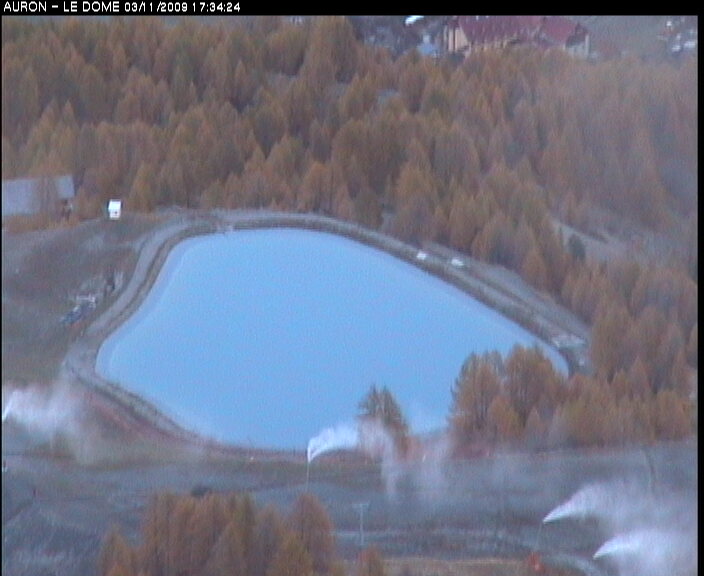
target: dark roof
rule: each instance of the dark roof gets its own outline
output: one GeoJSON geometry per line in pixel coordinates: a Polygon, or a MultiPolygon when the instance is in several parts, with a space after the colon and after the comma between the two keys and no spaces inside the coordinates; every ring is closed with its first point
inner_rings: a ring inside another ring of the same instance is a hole
{"type": "Polygon", "coordinates": [[[541,28],[541,35],[554,44],[565,45],[569,45],[577,37],[583,36],[586,31],[580,24],[561,16],[546,16],[543,20],[541,28]]]}
{"type": "Polygon", "coordinates": [[[584,27],[563,16],[459,16],[454,20],[455,24],[460,26],[469,44],[485,44],[497,41],[535,41],[540,44],[549,45],[561,45],[566,46],[583,40],[587,32],[584,27]]]}
{"type": "MultiPolygon", "coordinates": [[[[6,180],[2,182],[2,217],[19,214],[33,214],[38,213],[40,209],[39,186],[42,178],[22,178],[24,179],[6,180]]],[[[58,200],[64,200],[75,197],[73,177],[69,174],[52,178],[56,188],[58,200]]]]}

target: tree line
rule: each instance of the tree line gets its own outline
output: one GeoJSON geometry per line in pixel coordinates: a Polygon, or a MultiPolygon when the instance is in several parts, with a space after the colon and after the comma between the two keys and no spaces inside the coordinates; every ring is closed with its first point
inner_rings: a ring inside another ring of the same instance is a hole
{"type": "Polygon", "coordinates": [[[347,18],[322,17],[295,24],[274,16],[209,25],[187,18],[172,26],[153,18],[41,21],[6,19],[2,21],[2,178],[71,172],[78,187],[78,218],[97,217],[108,198],[124,198],[128,209],[148,212],[164,206],[254,208],[323,213],[388,232],[408,242],[437,241],[480,259],[514,269],[533,286],[550,294],[593,326],[592,357],[597,379],[612,390],[620,379],[639,380],[655,395],[666,389],[689,403],[697,362],[697,59],[675,65],[646,63],[628,58],[605,62],[578,62],[559,52],[520,48],[472,56],[464,61],[426,59],[412,51],[394,59],[385,49],[361,43],[347,18]],[[553,224],[556,217],[586,233],[632,225],[659,235],[668,251],[659,261],[639,261],[627,255],[604,264],[585,256],[584,246],[575,236],[565,239],[553,224]]]}
{"type": "Polygon", "coordinates": [[[452,400],[448,422],[455,448],[459,454],[475,444],[505,444],[536,449],[572,446],[606,446],[648,443],[658,440],[679,440],[692,434],[694,416],[690,402],[675,390],[666,387],[655,392],[649,384],[643,363],[637,365],[629,375],[620,371],[611,380],[579,374],[568,377],[556,371],[551,362],[537,346],[529,348],[517,346],[504,358],[496,352],[469,355],[452,389],[452,400]]]}
{"type": "MultiPolygon", "coordinates": [[[[629,372],[619,370],[611,376],[575,374],[569,376],[555,369],[552,362],[537,345],[527,347],[515,345],[505,357],[496,351],[469,354],[451,388],[451,402],[447,419],[448,430],[455,455],[470,453],[477,446],[508,445],[518,449],[535,449],[646,444],[656,441],[681,440],[691,434],[696,424],[696,416],[692,402],[676,387],[652,387],[646,365],[639,357],[629,372]]],[[[372,385],[359,404],[359,422],[374,421],[384,428],[393,442],[396,455],[401,458],[412,457],[414,438],[401,408],[389,388],[372,385]]]]}
{"type": "Polygon", "coordinates": [[[678,67],[623,60],[594,64],[575,61],[557,52],[522,49],[478,55],[462,63],[428,60],[412,51],[393,61],[386,50],[359,43],[347,18],[325,16],[296,26],[279,18],[258,18],[241,25],[207,25],[187,19],[172,27],[157,19],[66,20],[35,23],[14,19],[3,22],[3,178],[50,170],[72,171],[85,197],[124,197],[143,209],[172,204],[186,205],[275,206],[285,209],[326,210],[374,224],[388,205],[397,211],[396,232],[405,237],[437,236],[467,250],[474,249],[498,260],[522,260],[509,239],[495,240],[506,227],[516,232],[522,222],[536,235],[547,209],[559,211],[566,219],[588,227],[593,204],[659,228],[667,227],[675,213],[686,214],[696,207],[696,61],[690,60],[678,67]],[[480,213],[469,226],[465,212],[480,213]]]}
{"type": "MultiPolygon", "coordinates": [[[[348,573],[337,554],[333,524],[324,506],[313,494],[305,493],[298,497],[289,513],[285,516],[272,506],[258,507],[248,494],[206,492],[200,495],[159,492],[152,496],[145,510],[140,538],[136,545],[131,545],[117,527],[113,527],[104,538],[98,559],[98,576],[220,576],[226,574],[233,576],[343,576],[348,573]]],[[[354,566],[355,576],[385,576],[382,557],[374,547],[361,552],[354,566]]]]}

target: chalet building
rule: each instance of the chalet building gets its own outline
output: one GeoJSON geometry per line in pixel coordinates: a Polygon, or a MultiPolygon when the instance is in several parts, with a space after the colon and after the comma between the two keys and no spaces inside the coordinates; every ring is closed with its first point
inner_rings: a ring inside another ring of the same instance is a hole
{"type": "Polygon", "coordinates": [[[55,177],[27,178],[2,181],[2,220],[14,216],[29,216],[44,214],[54,218],[67,217],[73,209],[72,204],[75,194],[74,182],[71,175],[55,177]]]}
{"type": "Polygon", "coordinates": [[[455,16],[450,18],[443,31],[443,47],[447,53],[467,55],[479,51],[499,49],[516,44],[534,45],[543,48],[559,48],[576,57],[585,58],[589,56],[589,33],[585,27],[563,16],[455,16]]]}

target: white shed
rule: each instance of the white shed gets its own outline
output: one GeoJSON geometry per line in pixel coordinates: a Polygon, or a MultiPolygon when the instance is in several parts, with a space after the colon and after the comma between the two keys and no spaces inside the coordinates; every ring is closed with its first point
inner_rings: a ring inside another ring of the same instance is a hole
{"type": "Polygon", "coordinates": [[[122,200],[109,200],[107,208],[108,214],[108,218],[111,220],[117,220],[121,218],[122,200]]]}

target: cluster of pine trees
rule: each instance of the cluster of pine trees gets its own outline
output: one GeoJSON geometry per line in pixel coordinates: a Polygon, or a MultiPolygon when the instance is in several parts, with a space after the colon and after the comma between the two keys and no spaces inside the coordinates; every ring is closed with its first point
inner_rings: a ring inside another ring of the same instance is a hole
{"type": "Polygon", "coordinates": [[[514,269],[534,286],[551,294],[593,326],[593,359],[598,383],[612,391],[624,380],[646,387],[653,396],[667,390],[689,403],[697,360],[697,61],[692,58],[676,66],[623,59],[605,62],[578,62],[557,51],[520,48],[472,56],[463,62],[426,59],[411,51],[394,60],[386,50],[359,42],[347,18],[321,16],[296,25],[276,16],[209,24],[187,18],[172,27],[155,18],[41,21],[6,19],[2,21],[2,178],[70,172],[78,185],[79,217],[96,217],[107,198],[124,198],[129,209],[149,212],[162,206],[256,208],[323,213],[385,230],[409,242],[437,241],[481,259],[514,269]],[[631,224],[666,239],[672,248],[663,262],[640,262],[628,256],[605,264],[585,257],[584,246],[555,232],[555,217],[585,232],[631,224]]]}
{"type": "Polygon", "coordinates": [[[674,390],[666,388],[654,393],[649,385],[645,372],[628,374],[621,372],[610,381],[578,374],[567,378],[555,370],[551,362],[538,347],[528,348],[516,346],[504,360],[497,352],[469,356],[454,385],[449,420],[449,426],[457,450],[462,453],[463,449],[478,442],[506,443],[539,449],[548,447],[620,445],[682,439],[692,432],[691,404],[674,390]]]}
{"type": "MultiPolygon", "coordinates": [[[[98,576],[221,576],[226,574],[235,576],[343,576],[347,573],[337,554],[332,522],[325,508],[313,494],[306,493],[299,496],[289,514],[284,517],[272,506],[258,508],[249,495],[209,493],[199,496],[160,492],[153,495],[144,514],[141,541],[133,547],[115,527],[106,535],[98,559],[98,576]]],[[[355,570],[359,576],[384,576],[384,567],[380,555],[374,548],[360,554],[355,570]]]]}

